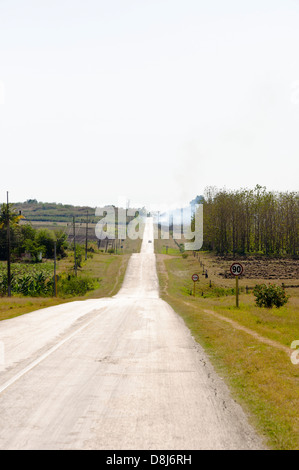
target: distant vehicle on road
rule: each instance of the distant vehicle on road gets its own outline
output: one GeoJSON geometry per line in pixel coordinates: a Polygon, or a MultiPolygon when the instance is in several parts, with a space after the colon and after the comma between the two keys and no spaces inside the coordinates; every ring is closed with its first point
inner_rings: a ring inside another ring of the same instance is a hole
{"type": "Polygon", "coordinates": [[[152,243],[152,240],[148,240],[148,243],[152,243]]]}

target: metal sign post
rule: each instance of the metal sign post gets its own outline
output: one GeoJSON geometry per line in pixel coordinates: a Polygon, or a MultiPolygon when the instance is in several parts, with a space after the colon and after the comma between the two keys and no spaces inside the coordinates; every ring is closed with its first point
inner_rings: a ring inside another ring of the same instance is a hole
{"type": "Polygon", "coordinates": [[[239,277],[237,274],[236,279],[236,307],[239,308],[239,285],[238,281],[239,277]]]}
{"type": "Polygon", "coordinates": [[[244,270],[242,265],[241,264],[236,262],[231,265],[230,270],[231,274],[235,276],[236,280],[236,306],[238,309],[239,305],[239,275],[242,275],[244,270]]]}
{"type": "Polygon", "coordinates": [[[197,274],[193,274],[192,277],[193,283],[194,281],[193,292],[193,296],[195,296],[195,293],[196,281],[197,283],[199,279],[199,275],[197,274]]]}

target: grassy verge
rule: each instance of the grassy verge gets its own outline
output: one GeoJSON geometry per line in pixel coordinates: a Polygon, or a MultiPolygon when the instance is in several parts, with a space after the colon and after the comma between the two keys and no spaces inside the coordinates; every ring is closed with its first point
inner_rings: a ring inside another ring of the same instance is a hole
{"type": "MultiPolygon", "coordinates": [[[[64,297],[58,294],[57,298],[53,297],[36,297],[20,296],[4,297],[0,298],[0,320],[8,319],[40,309],[67,302],[81,300],[111,296],[115,295],[121,286],[130,256],[129,252],[122,254],[114,254],[95,252],[93,257],[82,263],[82,268],[78,268],[78,276],[83,276],[97,280],[97,288],[88,292],[83,296],[72,296],[64,297]]],[[[73,260],[71,255],[57,263],[57,274],[70,273],[73,271],[73,260]]]]}
{"type": "Polygon", "coordinates": [[[200,276],[195,298],[191,294],[193,283],[190,276],[198,270],[198,262],[191,256],[184,260],[181,256],[169,256],[157,254],[157,264],[161,295],[183,318],[195,338],[206,350],[216,370],[226,381],[234,398],[240,403],[247,412],[252,423],[263,437],[264,436],[269,447],[275,449],[299,449],[299,365],[292,364],[290,357],[291,352],[290,345],[292,341],[299,339],[299,324],[298,319],[299,293],[297,289],[290,290],[291,297],[287,305],[279,309],[268,310],[255,307],[253,294],[240,294],[240,309],[235,309],[235,295],[231,295],[232,281],[222,279],[217,283],[217,275],[213,276],[212,286],[210,288],[210,277],[200,276]]]}

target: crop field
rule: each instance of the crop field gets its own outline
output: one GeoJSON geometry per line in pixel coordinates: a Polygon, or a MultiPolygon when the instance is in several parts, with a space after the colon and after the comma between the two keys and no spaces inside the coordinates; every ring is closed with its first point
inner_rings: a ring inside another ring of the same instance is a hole
{"type": "MultiPolygon", "coordinates": [[[[49,262],[38,264],[33,265],[18,263],[13,263],[11,266],[11,292],[14,294],[18,294],[26,296],[47,296],[53,294],[53,264],[49,262]]],[[[3,296],[7,291],[7,274],[6,263],[0,262],[0,292],[3,296]]]]}
{"type": "MultiPolygon", "coordinates": [[[[11,263],[11,297],[7,297],[7,261],[0,261],[0,321],[30,312],[34,310],[75,300],[83,300],[89,298],[99,298],[116,294],[122,283],[129,258],[132,253],[140,251],[141,239],[132,240],[128,238],[122,241],[120,239],[115,247],[108,246],[106,251],[106,244],[98,249],[96,242],[90,240],[88,245],[91,249],[86,260],[84,254],[85,244],[77,244],[77,249],[82,255],[81,261],[77,268],[77,277],[74,279],[74,253],[72,249],[72,242],[67,252],[67,256],[56,261],[56,272],[58,276],[57,298],[54,294],[54,260],[45,260],[41,263],[17,262],[11,263]]],[[[47,228],[54,229],[56,225],[47,224],[47,228]]],[[[63,228],[63,224],[59,224],[59,228],[63,228]]]]}

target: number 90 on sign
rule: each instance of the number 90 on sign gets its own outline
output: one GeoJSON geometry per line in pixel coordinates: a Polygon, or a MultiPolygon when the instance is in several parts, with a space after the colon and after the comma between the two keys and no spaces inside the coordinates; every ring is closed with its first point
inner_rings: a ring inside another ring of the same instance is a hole
{"type": "Polygon", "coordinates": [[[232,275],[237,276],[242,275],[244,270],[243,271],[243,266],[239,263],[233,263],[230,268],[230,271],[232,275]]]}

